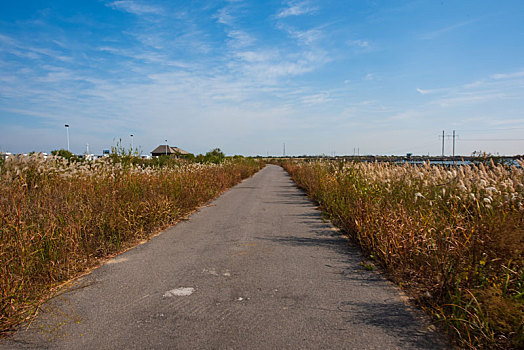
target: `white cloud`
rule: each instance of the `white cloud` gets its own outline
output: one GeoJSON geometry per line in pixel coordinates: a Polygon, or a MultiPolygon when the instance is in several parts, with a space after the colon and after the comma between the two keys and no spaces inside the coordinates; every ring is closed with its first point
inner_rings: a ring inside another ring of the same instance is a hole
{"type": "Polygon", "coordinates": [[[433,102],[434,103],[439,105],[442,107],[448,107],[460,105],[466,105],[474,103],[482,103],[490,100],[499,99],[506,97],[505,93],[473,93],[471,94],[460,94],[456,96],[452,97],[447,97],[441,98],[433,102]]]}
{"type": "Polygon", "coordinates": [[[10,37],[0,33],[0,42],[1,42],[8,45],[15,45],[16,41],[10,37]]]}
{"type": "Polygon", "coordinates": [[[396,114],[390,117],[392,118],[389,119],[397,121],[404,120],[409,120],[417,118],[421,116],[420,112],[413,110],[408,110],[396,114]]]}
{"type": "Polygon", "coordinates": [[[235,18],[230,14],[230,10],[226,7],[219,10],[217,14],[213,17],[217,19],[217,22],[225,25],[229,25],[229,26],[233,25],[235,18]]]}
{"type": "Polygon", "coordinates": [[[486,82],[483,80],[478,80],[471,83],[465,84],[464,87],[470,89],[476,88],[481,86],[486,82]]]}
{"type": "Polygon", "coordinates": [[[508,79],[524,77],[524,70],[520,70],[522,71],[512,72],[514,73],[497,74],[491,75],[491,78],[497,80],[504,79],[508,79]]]}
{"type": "Polygon", "coordinates": [[[232,47],[237,48],[243,48],[251,45],[255,42],[255,38],[246,32],[241,30],[231,30],[227,32],[227,35],[230,39],[229,43],[232,47]]]}
{"type": "Polygon", "coordinates": [[[435,39],[443,35],[453,31],[457,29],[471,24],[476,22],[480,20],[481,19],[472,19],[474,20],[470,20],[457,23],[448,26],[440,29],[429,32],[419,35],[419,38],[423,40],[430,40],[435,39]]]}
{"type": "Polygon", "coordinates": [[[308,105],[322,104],[333,100],[328,92],[323,92],[317,94],[305,96],[302,97],[301,100],[303,104],[308,105]]]}
{"type": "Polygon", "coordinates": [[[316,28],[311,29],[302,31],[294,29],[287,29],[286,30],[291,37],[306,45],[310,45],[318,41],[322,36],[322,31],[316,28]]]}
{"type": "Polygon", "coordinates": [[[416,91],[422,95],[435,94],[436,94],[449,91],[451,90],[449,88],[431,89],[424,89],[416,88],[416,91]]]}
{"type": "Polygon", "coordinates": [[[276,16],[278,18],[283,18],[291,16],[297,16],[311,13],[317,10],[315,7],[310,6],[308,1],[287,1],[287,7],[281,10],[276,16]]]}
{"type": "Polygon", "coordinates": [[[0,34],[0,42],[4,44],[4,47],[0,47],[0,51],[3,51],[15,56],[37,60],[44,56],[58,60],[63,62],[67,62],[72,60],[72,58],[62,53],[55,50],[51,49],[28,45],[21,41],[16,40],[6,35],[0,34]]]}
{"type": "Polygon", "coordinates": [[[270,62],[264,62],[244,67],[246,73],[260,81],[265,81],[268,83],[276,83],[274,80],[282,77],[299,75],[313,70],[317,67],[309,61],[304,59],[294,60],[290,60],[282,59],[282,60],[270,62]]]}
{"type": "Polygon", "coordinates": [[[364,49],[370,47],[370,42],[367,40],[359,39],[357,40],[349,40],[347,43],[348,45],[353,46],[364,49]]]}
{"type": "Polygon", "coordinates": [[[139,16],[142,15],[146,15],[150,14],[161,15],[163,12],[161,8],[157,7],[131,0],[121,0],[117,1],[112,1],[106,5],[114,9],[134,14],[139,16]]]}
{"type": "Polygon", "coordinates": [[[276,59],[277,55],[277,51],[265,51],[259,50],[257,51],[239,51],[236,53],[237,57],[238,57],[247,62],[251,63],[260,62],[264,62],[269,61],[273,59],[276,59]]]}
{"type": "Polygon", "coordinates": [[[501,74],[493,74],[486,78],[473,81],[459,86],[431,89],[423,89],[417,88],[416,91],[422,95],[441,95],[436,99],[430,103],[435,104],[445,107],[475,104],[476,103],[483,103],[487,101],[501,99],[520,99],[524,85],[524,70],[514,72],[501,74]]]}
{"type": "Polygon", "coordinates": [[[34,111],[29,109],[13,108],[6,108],[0,107],[0,111],[4,111],[6,112],[19,114],[36,117],[47,119],[52,119],[56,118],[56,114],[50,113],[43,113],[40,111],[34,111]]]}

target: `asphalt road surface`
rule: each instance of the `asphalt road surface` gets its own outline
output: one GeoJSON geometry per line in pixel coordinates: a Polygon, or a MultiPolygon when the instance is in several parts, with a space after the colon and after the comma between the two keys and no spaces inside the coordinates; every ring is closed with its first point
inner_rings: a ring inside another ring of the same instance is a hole
{"type": "Polygon", "coordinates": [[[398,289],[376,272],[361,267],[362,256],[330,224],[322,220],[320,213],[280,167],[269,165],[253,177],[244,181],[190,217],[144,244],[122,254],[77,281],[71,289],[47,303],[38,317],[28,328],[24,327],[13,336],[0,342],[0,348],[75,349],[414,349],[447,348],[439,337],[428,330],[428,325],[420,312],[409,307],[398,289]]]}

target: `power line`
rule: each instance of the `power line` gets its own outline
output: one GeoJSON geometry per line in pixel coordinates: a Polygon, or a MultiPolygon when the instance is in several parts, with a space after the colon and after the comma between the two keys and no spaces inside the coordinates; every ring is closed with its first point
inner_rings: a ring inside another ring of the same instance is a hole
{"type": "Polygon", "coordinates": [[[500,138],[499,139],[491,138],[492,139],[486,138],[488,139],[460,139],[460,141],[524,141],[524,138],[520,138],[514,139],[506,138],[508,139],[500,138]]]}
{"type": "Polygon", "coordinates": [[[485,129],[461,129],[462,132],[480,132],[489,131],[506,130],[524,130],[524,127],[499,127],[501,128],[493,127],[495,128],[485,129]]]}

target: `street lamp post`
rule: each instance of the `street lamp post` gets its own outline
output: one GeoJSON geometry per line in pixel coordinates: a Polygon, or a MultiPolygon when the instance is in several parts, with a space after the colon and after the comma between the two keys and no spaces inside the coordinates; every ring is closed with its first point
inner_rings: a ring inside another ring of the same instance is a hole
{"type": "Polygon", "coordinates": [[[167,144],[167,139],[165,140],[166,144],[165,151],[166,157],[168,153],[167,152],[168,145],[167,144]]]}
{"type": "Polygon", "coordinates": [[[131,150],[133,153],[134,145],[134,136],[133,134],[129,135],[131,136],[131,150]]]}
{"type": "Polygon", "coordinates": [[[70,147],[69,134],[69,125],[67,124],[65,124],[66,131],[67,141],[67,150],[70,151],[70,147]]]}

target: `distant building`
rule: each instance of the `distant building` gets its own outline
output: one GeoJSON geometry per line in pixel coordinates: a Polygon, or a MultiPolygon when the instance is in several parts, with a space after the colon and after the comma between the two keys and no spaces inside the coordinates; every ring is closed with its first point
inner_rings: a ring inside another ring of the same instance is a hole
{"type": "Polygon", "coordinates": [[[167,155],[176,157],[189,154],[190,153],[177,147],[172,147],[168,145],[161,145],[156,148],[151,153],[153,157],[159,157],[157,156],[167,155]]]}

